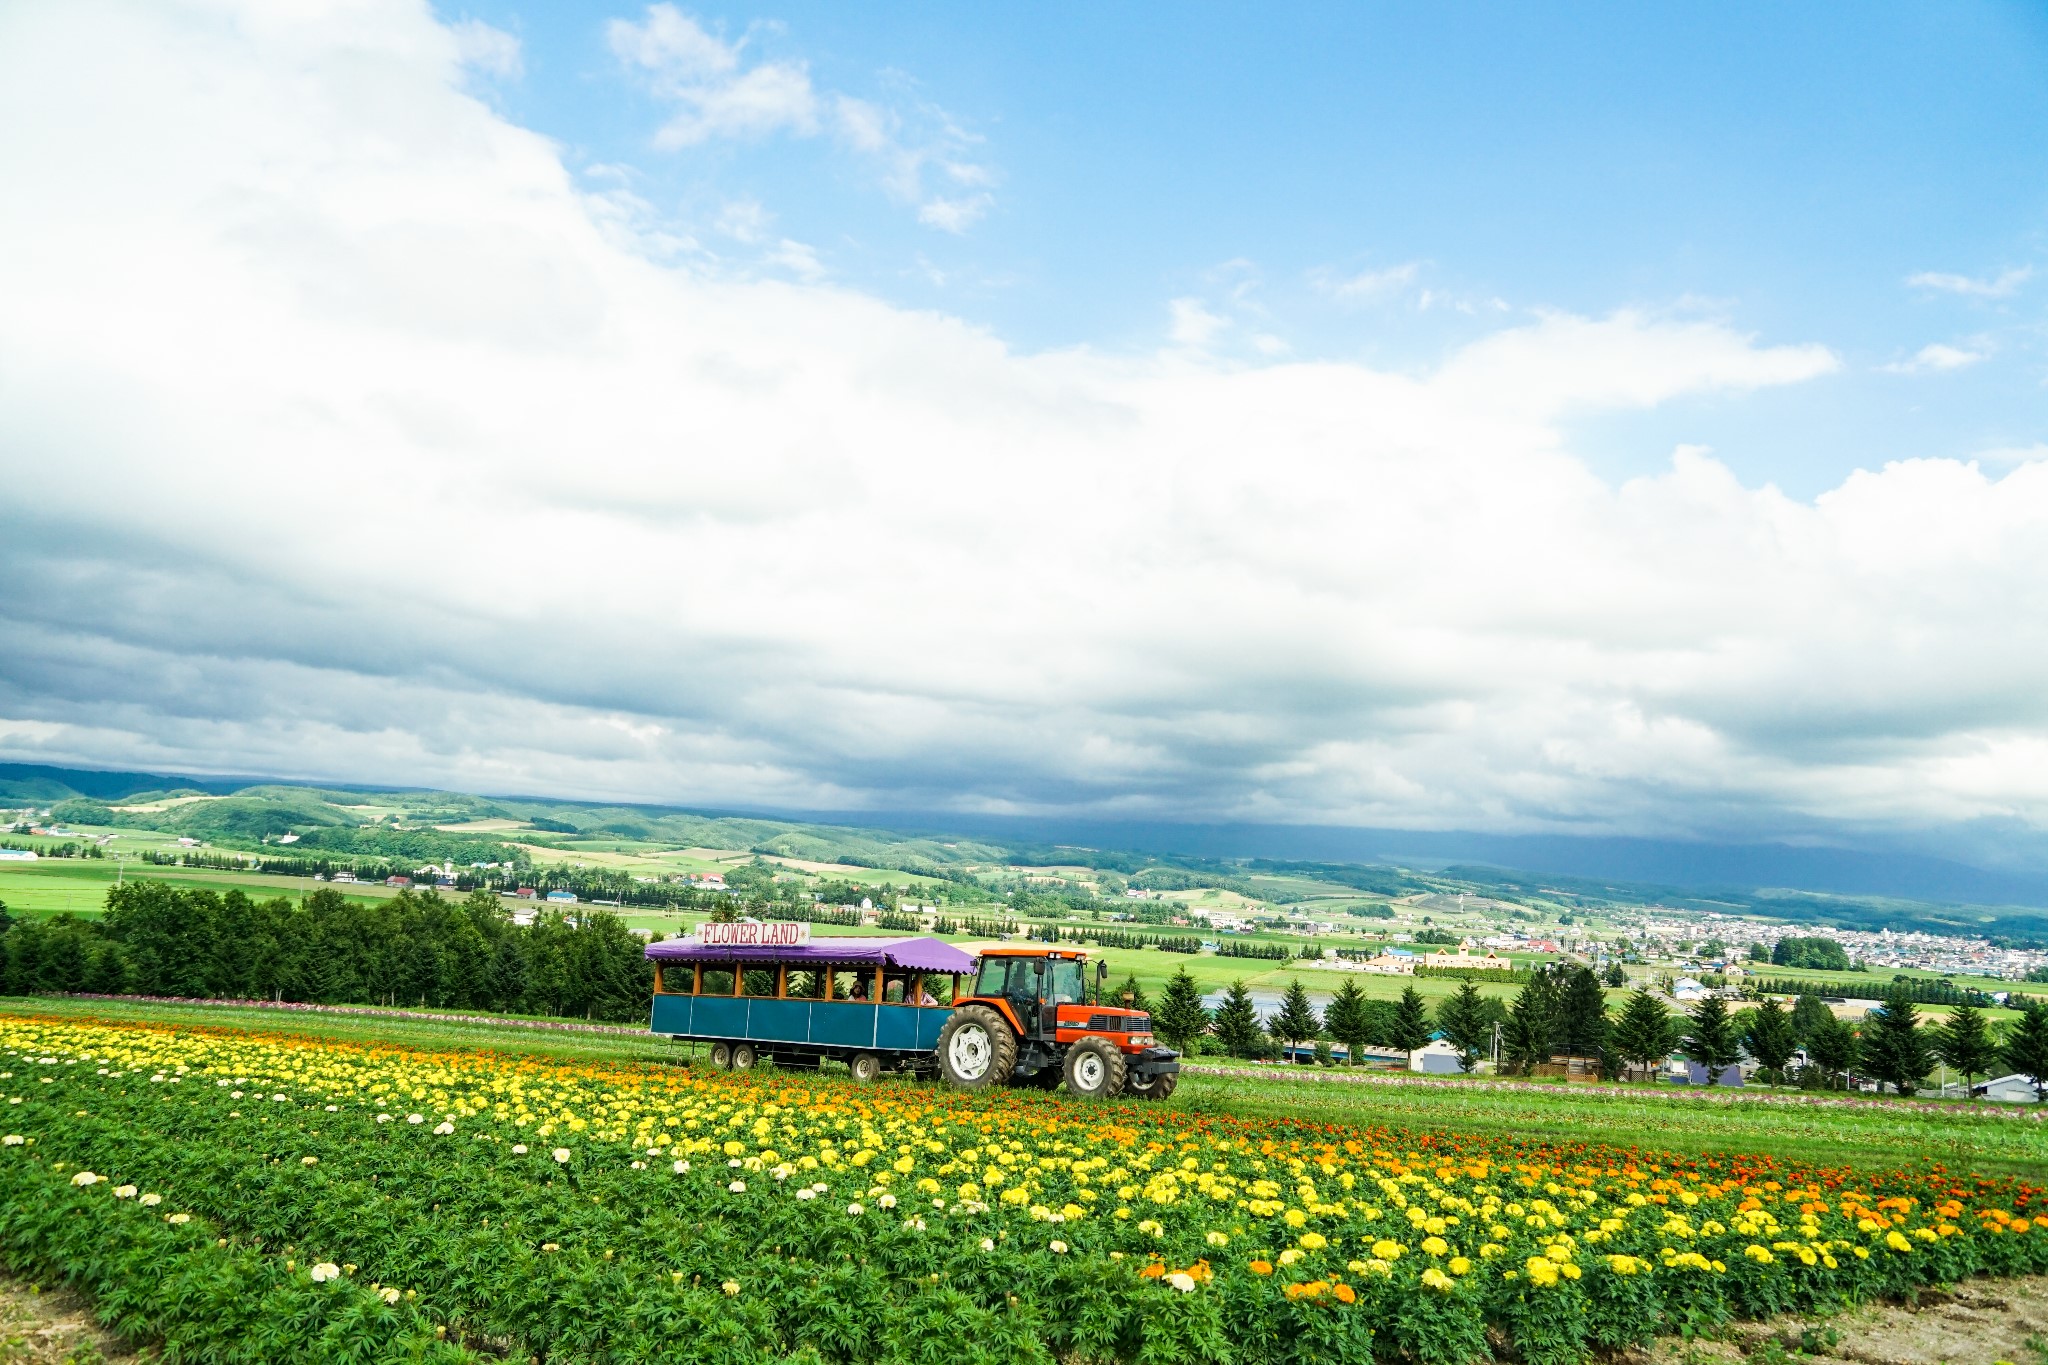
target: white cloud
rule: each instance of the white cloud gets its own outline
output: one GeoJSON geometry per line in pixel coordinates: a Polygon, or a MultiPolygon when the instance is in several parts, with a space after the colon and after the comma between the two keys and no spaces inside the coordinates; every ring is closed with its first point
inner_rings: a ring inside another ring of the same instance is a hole
{"type": "Polygon", "coordinates": [[[2032,266],[2025,266],[2008,269],[1993,277],[1979,278],[1944,272],[1921,272],[1908,277],[1906,283],[1911,287],[1987,299],[2000,299],[2012,296],[2034,273],[2032,266]]]}
{"type": "Polygon", "coordinates": [[[522,47],[517,36],[475,19],[466,19],[451,24],[449,28],[456,41],[460,59],[471,68],[500,79],[517,79],[524,74],[522,47]]]}
{"type": "Polygon", "coordinates": [[[768,263],[779,267],[807,282],[815,282],[824,278],[828,273],[813,246],[784,237],[766,257],[768,263]]]}
{"type": "Polygon", "coordinates": [[[1933,343],[1924,347],[1908,360],[1887,364],[1879,368],[1891,373],[1910,374],[1953,371],[1976,364],[1987,358],[1988,350],[1970,350],[1942,343],[1933,343]]]}
{"type": "Polygon", "coordinates": [[[1180,297],[1170,301],[1169,308],[1170,316],[1169,337],[1177,345],[1196,348],[1205,347],[1230,325],[1228,320],[1208,309],[1201,300],[1193,297],[1180,297]]]}
{"type": "Polygon", "coordinates": [[[726,202],[721,210],[716,225],[720,232],[742,243],[752,244],[762,241],[773,220],[773,215],[756,200],[748,197],[726,202]]]}
{"type": "MultiPolygon", "coordinates": [[[[1612,487],[1573,453],[1580,416],[1813,381],[1839,365],[1824,346],[1768,344],[1717,322],[1630,312],[1503,326],[1415,373],[1344,363],[1215,363],[1202,354],[1226,324],[1197,298],[1174,301],[1175,348],[1157,355],[1021,354],[972,326],[819,282],[818,254],[757,224],[790,275],[745,282],[649,254],[632,205],[569,174],[557,148],[466,93],[457,42],[416,4],[250,9],[248,22],[141,0],[121,9],[51,3],[0,8],[0,125],[39,133],[0,141],[0,487],[0,750],[14,757],[725,803],[1037,809],[1467,827],[1749,831],[1990,819],[2047,826],[2048,459],[2021,451],[1995,478],[1978,463],[1920,459],[1860,473],[1811,502],[1748,486],[1705,451],[1680,449],[1663,473],[1612,487]]],[[[751,70],[740,47],[691,28],[636,25],[628,58],[699,84],[751,70]]]]}
{"type": "Polygon", "coordinates": [[[804,63],[770,60],[747,66],[742,43],[727,43],[670,3],[651,4],[640,22],[615,18],[606,28],[611,49],[621,63],[647,80],[657,95],[679,106],[678,112],[655,133],[655,146],[671,150],[693,147],[721,137],[760,138],[779,133],[808,138],[830,129],[842,144],[879,167],[882,184],[899,200],[916,205],[918,221],[943,231],[960,234],[985,215],[994,200],[984,189],[996,179],[991,169],[966,160],[963,153],[976,142],[936,108],[918,108],[915,130],[906,131],[906,117],[898,110],[842,93],[817,90],[804,63]],[[935,163],[955,183],[982,191],[953,197],[927,192],[924,170],[935,163]]]}
{"type": "Polygon", "coordinates": [[[1311,272],[1311,283],[1323,293],[1341,302],[1360,303],[1381,299],[1404,291],[1416,281],[1421,269],[1421,262],[1411,262],[1345,275],[1326,270],[1311,272]]]}

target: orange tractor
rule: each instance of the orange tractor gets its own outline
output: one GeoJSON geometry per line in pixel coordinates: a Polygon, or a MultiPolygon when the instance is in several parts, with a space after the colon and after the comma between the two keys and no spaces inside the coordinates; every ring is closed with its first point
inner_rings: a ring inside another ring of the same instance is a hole
{"type": "Polygon", "coordinates": [[[1164,1099],[1175,1091],[1180,1054],[1156,1043],[1146,1012],[1087,1003],[1085,952],[1062,947],[1018,946],[982,950],[970,995],[962,995],[937,1038],[939,1074],[952,1085],[973,1088],[1007,1084],[1052,1090],[1064,1080],[1070,1093],[1095,1099],[1127,1094],[1143,1099],[1164,1099]]]}

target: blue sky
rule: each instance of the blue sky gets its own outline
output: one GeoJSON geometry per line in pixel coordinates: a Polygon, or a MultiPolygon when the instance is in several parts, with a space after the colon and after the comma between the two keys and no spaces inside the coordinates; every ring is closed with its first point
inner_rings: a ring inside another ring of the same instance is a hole
{"type": "Polygon", "coordinates": [[[1285,343],[1290,355],[1420,367],[1502,319],[1540,311],[1695,310],[1773,343],[1820,342],[1843,356],[1842,373],[1794,392],[1696,401],[1588,424],[1586,455],[1612,478],[1659,469],[1677,443],[1705,443],[1744,477],[1808,497],[1886,459],[2028,446],[2048,436],[2048,352],[2042,345],[2048,212],[2041,134],[2048,125],[2048,11],[2034,5],[1466,6],[889,7],[795,4],[681,11],[742,50],[741,63],[800,63],[817,89],[850,95],[901,115],[911,142],[950,122],[963,136],[956,150],[990,173],[986,214],[958,233],[934,229],[834,137],[777,131],[660,150],[652,140],[672,109],[621,70],[606,25],[643,12],[617,4],[483,5],[445,13],[480,18],[521,38],[523,74],[490,87],[509,115],[564,142],[570,164],[625,166],[652,207],[702,229],[733,199],[758,203],[839,282],[981,323],[1013,347],[1151,348],[1182,297],[1285,343]],[[1901,374],[1928,345],[1984,360],[1901,374]],[[1394,272],[1379,288],[1333,299],[1338,282],[1394,272]],[[1924,275],[1957,275],[1984,292],[1906,283],[1924,275]]]}
{"type": "Polygon", "coordinates": [[[1884,846],[2048,869],[2048,20],[2039,6],[684,6],[249,0],[17,0],[0,18],[0,594],[0,757],[20,761],[764,808],[1884,846]]]}

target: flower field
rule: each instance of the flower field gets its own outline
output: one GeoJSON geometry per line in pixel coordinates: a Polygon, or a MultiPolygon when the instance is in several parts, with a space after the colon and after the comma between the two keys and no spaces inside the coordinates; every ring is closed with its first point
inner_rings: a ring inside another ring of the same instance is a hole
{"type": "Polygon", "coordinates": [[[1833,1307],[1967,1275],[2048,1270],[2048,1192],[2013,1180],[1797,1167],[1764,1158],[1683,1159],[1645,1151],[1508,1143],[1397,1130],[1240,1119],[1013,1093],[963,1095],[933,1088],[403,1050],[244,1033],[0,1017],[0,1249],[15,1270],[77,1283],[124,1334],[163,1339],[171,1359],[671,1361],[1174,1361],[1485,1360],[1500,1346],[1537,1365],[1745,1316],[1833,1307]]]}

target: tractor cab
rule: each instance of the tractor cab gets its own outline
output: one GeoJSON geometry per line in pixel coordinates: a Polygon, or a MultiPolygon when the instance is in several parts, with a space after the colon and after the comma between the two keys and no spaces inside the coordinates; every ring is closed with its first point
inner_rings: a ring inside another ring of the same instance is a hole
{"type": "MultiPolygon", "coordinates": [[[[1106,1098],[1125,1092],[1139,1098],[1160,1099],[1173,1093],[1179,1069],[1178,1052],[1158,1045],[1145,1012],[1090,1002],[1087,953],[1071,947],[1023,945],[985,949],[979,957],[970,995],[961,997],[938,1040],[940,1073],[951,1083],[971,1088],[1003,1083],[1051,1090],[1064,1081],[1072,1094],[1106,1098]]],[[[1095,974],[1098,1001],[1107,965],[1098,963],[1095,974]]]]}

